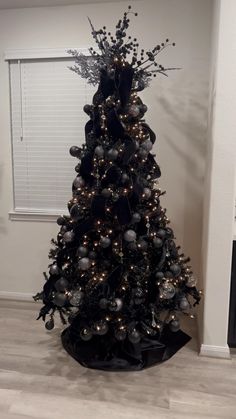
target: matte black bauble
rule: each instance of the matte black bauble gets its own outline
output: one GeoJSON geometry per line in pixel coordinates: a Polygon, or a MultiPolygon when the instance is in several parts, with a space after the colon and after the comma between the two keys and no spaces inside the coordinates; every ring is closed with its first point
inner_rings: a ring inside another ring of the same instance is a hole
{"type": "Polygon", "coordinates": [[[57,306],[62,307],[64,306],[67,300],[67,298],[65,294],[61,292],[57,292],[54,297],[53,299],[53,303],[57,306]]]}
{"type": "Polygon", "coordinates": [[[119,341],[124,341],[126,339],[127,333],[124,327],[120,327],[122,328],[117,329],[114,334],[116,339],[119,341]]]}
{"type": "Polygon", "coordinates": [[[77,256],[81,257],[85,257],[88,253],[88,251],[87,247],[83,246],[79,246],[77,250],[77,256]]]}
{"type": "Polygon", "coordinates": [[[60,271],[60,270],[57,264],[55,262],[54,264],[50,266],[49,273],[52,275],[59,275],[60,271]]]}
{"type": "Polygon", "coordinates": [[[103,299],[100,299],[99,303],[99,307],[102,309],[107,309],[109,301],[105,298],[101,298],[103,299]]]}
{"type": "Polygon", "coordinates": [[[90,115],[93,109],[93,107],[91,105],[87,104],[85,106],[84,104],[83,110],[86,114],[90,115]]]}
{"type": "Polygon", "coordinates": [[[78,220],[80,217],[81,208],[79,204],[77,204],[77,203],[73,205],[70,210],[70,215],[73,221],[78,221],[78,220]]]}
{"type": "Polygon", "coordinates": [[[135,223],[139,223],[141,220],[141,215],[137,212],[135,212],[132,217],[132,221],[130,222],[135,223]]]}
{"type": "Polygon", "coordinates": [[[90,251],[88,255],[88,256],[91,260],[95,260],[97,257],[97,253],[93,251],[90,251]]]}
{"type": "Polygon", "coordinates": [[[73,185],[75,188],[80,188],[84,186],[85,185],[85,181],[84,180],[81,176],[77,176],[74,180],[73,185]]]}
{"type": "Polygon", "coordinates": [[[105,198],[109,198],[110,197],[112,193],[111,190],[107,189],[109,188],[104,188],[101,193],[105,198]]]}
{"type": "Polygon", "coordinates": [[[57,291],[59,291],[64,292],[67,288],[69,284],[69,283],[66,278],[61,277],[63,278],[58,279],[55,284],[55,287],[57,291]]]}
{"type": "Polygon", "coordinates": [[[160,271],[159,271],[155,273],[156,280],[157,278],[159,280],[160,278],[160,280],[164,278],[164,273],[160,271]]]}
{"type": "Polygon", "coordinates": [[[111,242],[110,238],[106,237],[102,237],[100,241],[100,244],[102,248],[106,248],[110,246],[111,242]]]}
{"type": "Polygon", "coordinates": [[[177,264],[173,264],[170,266],[170,270],[173,274],[173,275],[177,277],[178,276],[181,274],[181,267],[177,264]]]}
{"type": "Polygon", "coordinates": [[[159,248],[161,248],[163,244],[163,242],[161,238],[157,237],[156,236],[153,240],[153,243],[154,247],[159,248]]]}
{"type": "Polygon", "coordinates": [[[65,234],[63,236],[63,240],[67,243],[72,242],[74,238],[74,236],[75,236],[73,231],[67,231],[69,232],[65,232],[65,234]]]}
{"type": "Polygon", "coordinates": [[[163,239],[166,235],[166,230],[162,229],[158,229],[157,232],[158,237],[162,238],[163,239]]]}
{"type": "Polygon", "coordinates": [[[57,223],[60,227],[61,226],[65,224],[65,222],[66,222],[64,217],[60,216],[59,218],[58,216],[57,223]]]}
{"type": "Polygon", "coordinates": [[[85,271],[89,269],[91,265],[91,262],[89,258],[85,257],[84,257],[80,259],[78,263],[79,267],[82,271],[85,271]]]}
{"type": "Polygon", "coordinates": [[[100,321],[96,322],[93,326],[93,332],[98,335],[105,335],[108,331],[109,328],[107,322],[105,321],[100,321]]]}

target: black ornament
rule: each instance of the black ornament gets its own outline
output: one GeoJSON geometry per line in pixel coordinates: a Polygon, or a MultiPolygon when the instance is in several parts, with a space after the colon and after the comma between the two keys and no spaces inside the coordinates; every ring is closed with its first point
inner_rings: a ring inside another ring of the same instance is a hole
{"type": "Polygon", "coordinates": [[[59,291],[64,292],[67,288],[69,284],[69,283],[66,278],[61,277],[63,278],[58,279],[55,284],[55,287],[57,291],[59,291]]]}
{"type": "Polygon", "coordinates": [[[136,212],[136,213],[133,214],[132,219],[132,223],[139,223],[141,220],[141,215],[140,214],[136,212]]]}
{"type": "Polygon", "coordinates": [[[67,243],[69,243],[73,241],[74,240],[74,236],[75,236],[73,231],[67,231],[69,232],[65,232],[65,234],[63,236],[63,240],[67,243]]]}
{"type": "Polygon", "coordinates": [[[128,337],[129,341],[134,344],[135,344],[139,343],[141,338],[140,334],[137,330],[137,328],[136,330],[135,328],[130,331],[129,330],[128,337]]]}
{"type": "Polygon", "coordinates": [[[65,294],[61,292],[57,292],[54,297],[53,299],[53,303],[57,306],[62,307],[64,306],[67,300],[67,298],[65,294]]]}
{"type": "Polygon", "coordinates": [[[97,253],[93,251],[90,251],[88,255],[88,256],[91,260],[95,260],[97,257],[97,253]]]}
{"type": "Polygon", "coordinates": [[[55,262],[54,264],[50,266],[49,273],[52,275],[59,275],[60,271],[60,270],[57,264],[55,262]]]}
{"type": "Polygon", "coordinates": [[[95,322],[93,326],[93,330],[94,334],[101,335],[101,336],[106,334],[107,333],[109,328],[107,323],[108,322],[100,320],[102,321],[95,322]]]}
{"type": "Polygon", "coordinates": [[[177,332],[180,328],[180,323],[178,319],[174,319],[169,322],[169,327],[172,332],[177,332]]]}
{"type": "Polygon", "coordinates": [[[70,211],[70,215],[73,221],[78,221],[78,220],[80,217],[80,213],[81,209],[79,204],[75,204],[71,207],[70,211]]]}
{"type": "Polygon", "coordinates": [[[99,307],[102,309],[107,309],[109,301],[105,298],[102,298],[99,302],[99,307]]]}
{"type": "Polygon", "coordinates": [[[116,339],[116,340],[120,341],[124,341],[126,338],[127,334],[126,330],[122,325],[120,328],[115,331],[114,335],[116,339]]]}
{"type": "Polygon", "coordinates": [[[159,237],[163,239],[166,235],[166,231],[163,229],[158,229],[157,233],[158,237],[159,237]]]}
{"type": "Polygon", "coordinates": [[[83,328],[80,333],[80,336],[83,341],[87,341],[91,340],[91,339],[93,335],[90,329],[88,328],[83,328]]]}
{"type": "Polygon", "coordinates": [[[76,146],[72,146],[69,151],[72,157],[79,157],[80,155],[80,149],[76,146]]]}
{"type": "Polygon", "coordinates": [[[115,299],[111,301],[109,305],[109,309],[110,311],[114,311],[117,312],[121,310],[123,306],[123,301],[119,298],[115,298],[115,299]]]}
{"type": "Polygon", "coordinates": [[[88,253],[88,249],[84,246],[79,246],[77,250],[77,256],[80,257],[85,257],[88,253]]]}
{"type": "Polygon", "coordinates": [[[178,276],[181,274],[181,267],[177,264],[173,264],[170,266],[170,270],[173,274],[173,275],[177,277],[178,276]]]}
{"type": "Polygon", "coordinates": [[[60,216],[59,218],[58,216],[57,223],[60,227],[61,226],[65,224],[65,222],[66,222],[64,217],[60,216]]]}
{"type": "Polygon", "coordinates": [[[100,244],[102,248],[106,248],[110,246],[111,242],[110,238],[106,237],[102,237],[100,241],[100,244]]]}
{"type": "Polygon", "coordinates": [[[163,244],[163,242],[159,237],[155,237],[153,240],[153,243],[154,247],[159,248],[161,248],[163,244]]]}
{"type": "Polygon", "coordinates": [[[45,324],[45,328],[48,330],[52,330],[54,327],[54,321],[52,317],[51,319],[46,322],[45,324]]]}

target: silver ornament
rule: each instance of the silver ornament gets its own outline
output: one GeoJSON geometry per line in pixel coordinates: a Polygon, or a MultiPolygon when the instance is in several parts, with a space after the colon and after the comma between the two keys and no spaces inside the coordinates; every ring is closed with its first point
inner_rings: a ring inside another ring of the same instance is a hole
{"type": "Polygon", "coordinates": [[[175,288],[173,284],[167,281],[166,281],[162,283],[160,287],[160,297],[164,299],[170,299],[174,297],[175,293],[175,288]]]}
{"type": "Polygon", "coordinates": [[[148,154],[148,151],[143,148],[140,148],[138,154],[141,156],[139,157],[146,158],[148,154]]]}
{"type": "Polygon", "coordinates": [[[112,148],[112,149],[109,150],[107,154],[108,158],[113,161],[114,160],[118,157],[118,152],[117,150],[112,148]]]}
{"type": "Polygon", "coordinates": [[[110,238],[106,237],[102,237],[100,241],[100,244],[102,248],[106,248],[110,246],[111,242],[110,238]]]}
{"type": "Polygon", "coordinates": [[[192,288],[196,286],[197,284],[197,280],[194,276],[190,276],[187,280],[186,282],[186,286],[192,288]]]}
{"type": "Polygon", "coordinates": [[[81,304],[84,294],[83,292],[79,291],[75,291],[71,292],[72,295],[69,300],[71,305],[77,307],[81,304]]]}
{"type": "Polygon", "coordinates": [[[130,222],[135,223],[139,223],[141,220],[141,215],[140,214],[136,212],[137,213],[134,213],[132,217],[132,221],[130,222]]]}
{"type": "Polygon", "coordinates": [[[149,199],[151,196],[151,190],[148,188],[144,188],[143,190],[143,194],[145,199],[149,199]]]}
{"type": "Polygon", "coordinates": [[[128,112],[130,116],[135,118],[136,117],[139,115],[140,111],[140,110],[139,106],[135,105],[131,105],[129,108],[128,112]]]}
{"type": "Polygon", "coordinates": [[[123,306],[123,302],[122,299],[118,298],[115,298],[109,305],[109,307],[110,311],[114,311],[117,312],[121,310],[123,306]]]}
{"type": "Polygon", "coordinates": [[[88,270],[90,268],[91,264],[91,262],[89,258],[85,257],[84,257],[80,259],[78,263],[79,267],[82,271],[88,270]]]}
{"type": "Polygon", "coordinates": [[[49,270],[49,273],[52,275],[58,275],[60,272],[60,270],[57,264],[55,263],[52,265],[51,266],[49,270]]]}
{"type": "Polygon", "coordinates": [[[173,275],[177,277],[178,276],[181,274],[181,267],[177,264],[173,264],[170,266],[170,270],[173,274],[173,275]]]}
{"type": "Polygon", "coordinates": [[[102,146],[96,146],[96,147],[94,151],[96,155],[100,158],[103,158],[104,154],[104,150],[102,146]]]}
{"type": "Polygon", "coordinates": [[[84,186],[85,185],[85,181],[84,180],[81,176],[77,176],[74,181],[73,184],[75,188],[80,188],[84,186]]]}
{"type": "Polygon", "coordinates": [[[130,229],[131,230],[127,230],[124,234],[124,240],[128,242],[132,242],[136,240],[136,236],[137,236],[135,231],[130,229]]]}
{"type": "Polygon", "coordinates": [[[68,243],[73,241],[74,237],[75,236],[73,231],[67,231],[69,232],[65,232],[63,236],[63,238],[64,242],[68,243]]]}

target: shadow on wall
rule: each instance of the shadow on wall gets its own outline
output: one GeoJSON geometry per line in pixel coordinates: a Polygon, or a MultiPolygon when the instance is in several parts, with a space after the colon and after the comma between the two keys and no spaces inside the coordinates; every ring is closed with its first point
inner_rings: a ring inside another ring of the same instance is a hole
{"type": "MultiPolygon", "coordinates": [[[[191,256],[193,269],[197,276],[201,279],[201,254],[203,207],[204,181],[206,150],[208,103],[208,83],[203,81],[201,85],[193,80],[185,81],[178,84],[185,87],[180,89],[174,84],[169,83],[169,88],[163,85],[159,86],[158,93],[153,96],[160,114],[164,116],[163,128],[161,130],[161,146],[165,151],[165,157],[168,156],[167,169],[172,172],[165,174],[165,165],[166,157],[164,162],[163,173],[164,177],[168,178],[168,183],[175,194],[175,198],[183,201],[175,206],[181,210],[175,216],[175,225],[179,216],[184,219],[182,223],[183,233],[182,241],[183,247],[183,251],[191,256]]],[[[174,197],[169,197],[168,200],[173,202],[174,197]]],[[[168,188],[167,193],[169,195],[168,188]]]]}

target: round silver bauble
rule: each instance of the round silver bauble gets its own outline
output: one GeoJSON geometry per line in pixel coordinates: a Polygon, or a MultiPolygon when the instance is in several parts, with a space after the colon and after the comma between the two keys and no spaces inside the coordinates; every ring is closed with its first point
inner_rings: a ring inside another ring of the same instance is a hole
{"type": "Polygon", "coordinates": [[[79,246],[77,250],[77,256],[83,258],[81,257],[85,257],[88,253],[88,251],[87,247],[83,246],[79,246]]]}
{"type": "Polygon", "coordinates": [[[121,310],[123,306],[123,302],[122,299],[118,298],[116,298],[110,302],[109,306],[109,310],[112,311],[113,311],[117,312],[121,310]]]}
{"type": "Polygon", "coordinates": [[[189,303],[186,297],[182,297],[179,302],[179,306],[181,310],[185,310],[189,309],[189,303]]]}
{"type": "Polygon", "coordinates": [[[52,275],[59,275],[60,271],[60,270],[57,264],[55,262],[54,264],[50,266],[49,273],[52,275]]]}
{"type": "Polygon", "coordinates": [[[79,291],[73,291],[71,292],[71,296],[69,300],[71,305],[77,307],[81,304],[84,294],[83,292],[78,290],[79,291]]]}
{"type": "Polygon", "coordinates": [[[153,145],[151,141],[149,140],[145,140],[141,145],[143,149],[147,151],[148,153],[153,147],[153,145]]]}
{"type": "Polygon", "coordinates": [[[96,155],[100,158],[103,158],[104,154],[104,150],[102,146],[96,146],[96,147],[94,151],[96,155]]]}
{"type": "Polygon", "coordinates": [[[54,298],[53,297],[53,302],[56,306],[63,307],[65,304],[67,300],[67,298],[65,294],[61,292],[56,292],[54,298]]]}
{"type": "Polygon", "coordinates": [[[134,118],[135,118],[140,114],[140,110],[139,106],[135,105],[131,105],[128,110],[129,115],[134,118]]]}
{"type": "Polygon", "coordinates": [[[64,233],[63,238],[64,242],[69,243],[73,241],[74,237],[75,236],[73,231],[69,231],[64,233]]]}
{"type": "Polygon", "coordinates": [[[172,299],[174,297],[175,293],[175,288],[173,284],[168,281],[166,281],[162,283],[160,287],[160,297],[164,299],[172,299]]]}
{"type": "Polygon", "coordinates": [[[56,281],[55,286],[56,290],[62,292],[64,292],[67,288],[69,284],[69,282],[64,278],[62,277],[56,281]]]}
{"type": "Polygon", "coordinates": [[[111,242],[110,238],[106,237],[102,237],[100,240],[100,244],[102,248],[106,248],[110,246],[111,242]]]}
{"type": "Polygon", "coordinates": [[[108,159],[113,161],[114,160],[118,157],[118,150],[112,148],[112,149],[109,150],[107,154],[108,159]]]}
{"type": "Polygon", "coordinates": [[[132,242],[135,241],[137,236],[135,231],[130,229],[130,230],[125,231],[124,236],[124,240],[128,242],[132,242]]]}

